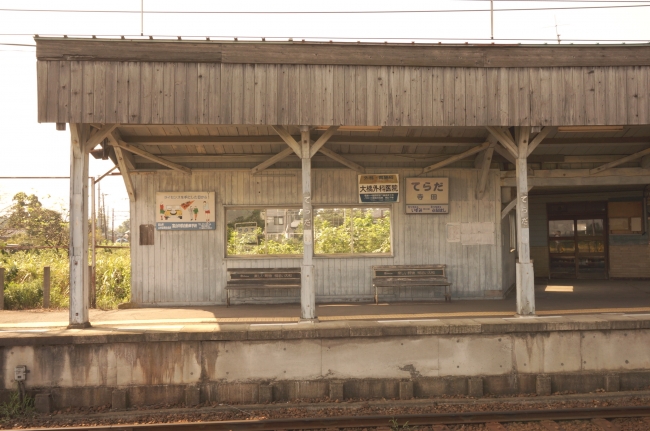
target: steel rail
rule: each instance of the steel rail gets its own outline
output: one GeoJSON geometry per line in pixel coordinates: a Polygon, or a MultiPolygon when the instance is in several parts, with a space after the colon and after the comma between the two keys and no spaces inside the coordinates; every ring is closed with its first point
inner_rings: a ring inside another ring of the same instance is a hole
{"type": "Polygon", "coordinates": [[[370,427],[389,426],[393,420],[402,425],[408,423],[409,426],[421,425],[456,424],[477,424],[491,422],[534,422],[546,420],[556,421],[623,418],[650,417],[650,406],[634,406],[632,407],[616,407],[505,411],[431,414],[347,416],[320,418],[298,418],[262,419],[176,423],[142,424],[123,424],[54,428],[30,428],[25,431],[79,431],[83,430],[102,431],[132,431],[136,430],[151,431],[167,431],[178,430],[182,431],[231,430],[265,430],[337,428],[356,427],[370,427]]]}

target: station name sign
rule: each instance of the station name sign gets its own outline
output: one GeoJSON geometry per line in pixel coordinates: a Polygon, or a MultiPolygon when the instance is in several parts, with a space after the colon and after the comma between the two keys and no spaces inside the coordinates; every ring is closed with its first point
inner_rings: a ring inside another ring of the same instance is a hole
{"type": "Polygon", "coordinates": [[[215,192],[158,192],[156,195],[156,230],[212,230],[216,229],[215,213],[215,192]]]}
{"type": "Polygon", "coordinates": [[[406,213],[411,214],[447,214],[449,211],[449,178],[430,178],[424,177],[422,178],[406,178],[406,213]]]}
{"type": "Polygon", "coordinates": [[[360,203],[392,203],[399,202],[399,174],[365,174],[358,176],[359,200],[360,203]]]}

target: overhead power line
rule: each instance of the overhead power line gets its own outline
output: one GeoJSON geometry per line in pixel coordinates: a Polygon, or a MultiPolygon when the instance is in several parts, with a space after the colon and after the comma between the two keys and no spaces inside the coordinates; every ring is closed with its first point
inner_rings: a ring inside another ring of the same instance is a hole
{"type": "MultiPolygon", "coordinates": [[[[151,11],[129,10],[80,10],[68,9],[64,10],[52,9],[10,9],[2,8],[0,12],[28,12],[51,13],[104,13],[127,14],[224,14],[232,15],[235,14],[276,15],[285,14],[289,15],[298,14],[403,14],[426,13],[479,13],[490,12],[490,9],[449,9],[427,10],[386,10],[364,11],[357,10],[343,11],[151,11]]],[[[511,12],[532,11],[555,10],[574,10],[597,9],[630,8],[650,7],[650,4],[636,4],[597,6],[542,7],[528,8],[506,8],[494,9],[494,12],[511,12]]]]}

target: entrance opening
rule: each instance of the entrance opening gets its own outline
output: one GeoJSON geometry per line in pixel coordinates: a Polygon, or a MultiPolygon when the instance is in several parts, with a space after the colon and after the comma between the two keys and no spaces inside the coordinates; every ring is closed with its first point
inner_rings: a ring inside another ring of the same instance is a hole
{"type": "Polygon", "coordinates": [[[607,214],[607,202],[577,202],[575,203],[555,203],[547,205],[548,223],[548,242],[550,278],[590,278],[603,279],[608,277],[607,240],[606,230],[607,214]]]}

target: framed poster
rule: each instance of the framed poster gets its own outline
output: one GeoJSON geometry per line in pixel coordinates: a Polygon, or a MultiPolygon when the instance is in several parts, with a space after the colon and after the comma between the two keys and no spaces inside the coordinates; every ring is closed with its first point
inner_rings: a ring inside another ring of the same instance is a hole
{"type": "Polygon", "coordinates": [[[447,214],[449,211],[449,178],[432,178],[424,177],[422,178],[406,178],[406,214],[447,214]]]}
{"type": "Polygon", "coordinates": [[[364,174],[358,176],[359,203],[390,203],[399,202],[399,174],[364,174]]]}
{"type": "Polygon", "coordinates": [[[215,217],[216,213],[214,192],[156,192],[156,230],[212,230],[216,229],[216,224],[215,217]]]}

